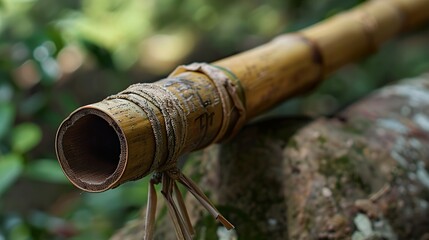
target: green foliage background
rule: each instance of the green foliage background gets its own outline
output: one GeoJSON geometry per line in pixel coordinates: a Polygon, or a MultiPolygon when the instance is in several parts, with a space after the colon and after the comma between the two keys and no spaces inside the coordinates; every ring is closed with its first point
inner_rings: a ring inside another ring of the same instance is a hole
{"type": "MultiPolygon", "coordinates": [[[[266,42],[278,34],[303,28],[362,2],[357,0],[328,0],[324,1],[296,0],[239,0],[235,1],[215,0],[79,0],[0,0],[0,228],[0,239],[106,239],[127,221],[138,216],[140,207],[145,204],[147,180],[126,184],[120,188],[99,194],[83,193],[73,188],[65,178],[55,159],[53,143],[56,129],[62,120],[72,111],[82,105],[101,100],[106,96],[119,91],[134,82],[154,81],[165,76],[177,65],[197,61],[212,61],[253,47],[266,42]]],[[[264,117],[300,115],[318,116],[331,114],[373,90],[394,80],[419,74],[429,69],[428,27],[404,36],[390,42],[375,55],[358,63],[346,66],[328,79],[311,94],[288,101],[269,113],[264,117]]]]}

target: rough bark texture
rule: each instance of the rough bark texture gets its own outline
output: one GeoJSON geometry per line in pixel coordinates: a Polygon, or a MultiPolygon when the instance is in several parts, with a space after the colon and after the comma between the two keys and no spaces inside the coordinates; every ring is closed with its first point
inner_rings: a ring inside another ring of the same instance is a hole
{"type": "MultiPolygon", "coordinates": [[[[424,75],[383,89],[355,104],[333,118],[317,120],[311,123],[304,119],[282,119],[265,121],[246,127],[234,140],[220,146],[211,147],[202,154],[201,169],[203,188],[209,189],[225,214],[236,226],[235,233],[222,239],[232,239],[236,236],[241,239],[429,239],[429,75],[424,75]]],[[[218,239],[208,234],[223,235],[221,230],[207,226],[205,238],[199,233],[199,239],[218,239]]],[[[118,236],[139,239],[130,229],[125,228],[118,236]]],[[[200,224],[209,222],[196,210],[194,220],[200,224]]]]}

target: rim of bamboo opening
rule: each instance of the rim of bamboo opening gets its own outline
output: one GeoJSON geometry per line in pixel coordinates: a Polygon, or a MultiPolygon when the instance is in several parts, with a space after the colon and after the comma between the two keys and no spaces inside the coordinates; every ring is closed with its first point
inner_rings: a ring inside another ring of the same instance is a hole
{"type": "Polygon", "coordinates": [[[101,192],[111,188],[116,185],[124,173],[126,168],[128,155],[128,145],[123,131],[114,117],[102,110],[92,107],[85,106],[78,109],[63,121],[57,133],[55,146],[60,165],[67,178],[78,188],[90,192],[101,192]]]}

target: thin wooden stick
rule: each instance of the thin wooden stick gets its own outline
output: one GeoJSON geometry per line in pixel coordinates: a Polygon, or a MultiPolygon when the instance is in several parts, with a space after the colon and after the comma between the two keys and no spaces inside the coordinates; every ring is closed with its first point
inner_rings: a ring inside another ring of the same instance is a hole
{"type": "Polygon", "coordinates": [[[153,239],[153,235],[155,226],[155,217],[157,205],[157,199],[155,187],[155,181],[151,180],[150,181],[149,183],[148,198],[146,210],[145,225],[145,235],[143,236],[143,240],[149,240],[153,239]]]}
{"type": "Polygon", "coordinates": [[[429,0],[374,0],[364,4],[299,32],[282,35],[270,42],[254,49],[216,62],[212,64],[195,64],[180,67],[167,78],[152,84],[133,85],[121,94],[112,96],[103,101],[80,108],[71,114],[62,124],[57,132],[56,147],[58,159],[66,175],[74,185],[86,191],[98,192],[113,188],[127,181],[138,179],[154,171],[161,171],[175,165],[177,156],[202,148],[214,142],[220,142],[233,134],[248,120],[271,108],[283,100],[310,89],[318,83],[328,74],[346,64],[374,52],[378,46],[401,31],[425,22],[429,19],[429,0]]]}

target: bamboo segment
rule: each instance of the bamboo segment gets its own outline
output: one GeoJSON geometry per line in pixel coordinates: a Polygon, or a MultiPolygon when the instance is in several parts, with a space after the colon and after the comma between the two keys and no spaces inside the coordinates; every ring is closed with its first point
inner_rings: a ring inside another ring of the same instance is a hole
{"type": "MultiPolygon", "coordinates": [[[[113,188],[123,182],[140,178],[148,174],[154,161],[155,154],[158,149],[164,162],[167,157],[167,146],[156,146],[154,130],[148,117],[149,112],[145,112],[135,103],[122,99],[111,99],[82,107],[73,112],[63,123],[58,131],[56,145],[58,158],[66,175],[73,184],[85,191],[97,192],[113,188]]],[[[198,73],[189,73],[185,72],[174,78],[165,79],[154,84],[161,86],[166,86],[187,108],[186,112],[187,118],[193,120],[188,126],[188,133],[184,144],[186,152],[206,146],[215,138],[222,121],[222,105],[214,87],[205,75],[198,73]],[[196,93],[193,88],[202,88],[196,93]]],[[[160,125],[157,130],[163,139],[167,139],[167,134],[165,124],[161,110],[148,101],[148,108],[153,110],[152,114],[158,118],[160,125]]]]}
{"type": "Polygon", "coordinates": [[[194,64],[178,68],[174,73],[167,78],[152,84],[137,84],[116,95],[110,97],[100,102],[79,108],[64,121],[58,130],[56,144],[57,155],[64,172],[73,184],[86,191],[98,192],[113,188],[127,181],[138,179],[154,171],[161,172],[175,167],[178,156],[191,151],[202,148],[214,142],[219,142],[234,134],[246,121],[264,112],[285,99],[312,88],[328,74],[348,63],[374,52],[381,44],[401,31],[422,23],[429,19],[429,0],[374,0],[296,33],[282,35],[266,44],[246,52],[210,64],[194,64]]]}
{"type": "Polygon", "coordinates": [[[391,38],[401,30],[409,28],[425,21],[429,18],[429,2],[425,0],[377,0],[367,2],[352,10],[335,16],[327,20],[296,33],[281,35],[271,42],[252,50],[215,62],[219,66],[225,67],[235,74],[242,84],[246,96],[253,96],[247,98],[246,105],[248,119],[256,116],[270,108],[274,105],[298,93],[309,89],[327,75],[345,64],[354,61],[375,51],[380,44],[391,38]]]}
{"type": "Polygon", "coordinates": [[[314,44],[300,35],[296,34],[291,34],[278,37],[271,42],[254,49],[214,63],[214,64],[228,69],[235,74],[240,81],[246,97],[246,110],[247,118],[249,119],[272,107],[274,105],[283,100],[285,96],[291,96],[307,88],[316,84],[320,79],[322,75],[322,57],[314,44]]]}

